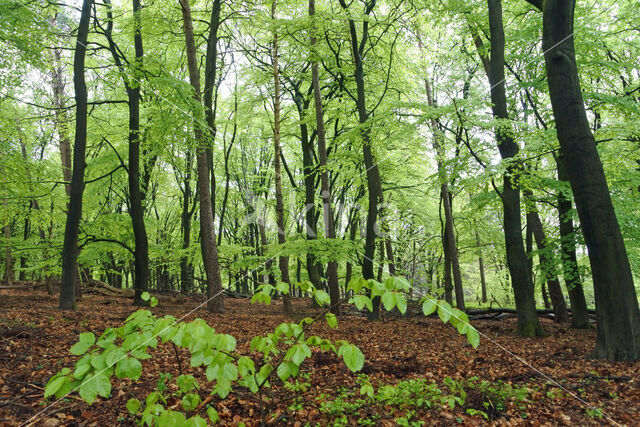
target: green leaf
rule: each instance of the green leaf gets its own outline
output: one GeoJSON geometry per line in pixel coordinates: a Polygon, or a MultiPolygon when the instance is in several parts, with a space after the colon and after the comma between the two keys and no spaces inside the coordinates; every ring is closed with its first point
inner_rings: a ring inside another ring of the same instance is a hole
{"type": "Polygon", "coordinates": [[[214,408],[210,406],[207,409],[207,414],[209,419],[212,424],[216,424],[219,420],[219,416],[217,410],[214,408]]]}
{"type": "Polygon", "coordinates": [[[468,326],[467,332],[466,332],[469,343],[475,348],[477,349],[479,345],[480,338],[479,334],[476,329],[472,326],[468,326]]]}
{"type": "Polygon", "coordinates": [[[68,380],[68,376],[58,374],[51,378],[45,387],[44,396],[45,399],[50,396],[55,394],[63,385],[68,380]]]}
{"type": "Polygon", "coordinates": [[[364,295],[356,295],[354,298],[354,303],[358,309],[362,309],[365,305],[369,311],[373,311],[373,307],[371,299],[364,295]]]}
{"type": "Polygon", "coordinates": [[[405,295],[399,294],[401,293],[396,293],[396,305],[399,311],[403,314],[405,314],[407,309],[407,302],[404,296],[405,295]]]}
{"type": "Polygon", "coordinates": [[[369,383],[366,383],[362,385],[360,389],[360,394],[362,395],[366,395],[373,398],[374,392],[373,386],[369,383]]]}
{"type": "Polygon", "coordinates": [[[150,307],[154,307],[157,306],[158,302],[159,302],[157,298],[155,297],[151,297],[150,302],[150,307]]]}
{"type": "Polygon", "coordinates": [[[276,290],[285,295],[288,295],[289,293],[289,284],[285,282],[279,282],[276,286],[276,290]]]}
{"type": "Polygon", "coordinates": [[[79,394],[89,405],[93,403],[98,395],[105,398],[109,397],[111,390],[111,386],[110,379],[104,373],[87,378],[79,387],[79,394]]]}
{"type": "Polygon", "coordinates": [[[289,377],[293,376],[295,377],[298,373],[298,366],[294,362],[288,361],[284,361],[277,367],[277,374],[281,381],[286,381],[289,377]]]}
{"type": "Polygon", "coordinates": [[[198,415],[196,415],[186,420],[189,427],[206,427],[207,425],[206,420],[198,415]]]}
{"type": "Polygon", "coordinates": [[[311,357],[311,349],[305,344],[296,344],[289,349],[286,354],[285,358],[292,361],[297,365],[300,365],[306,358],[311,357]]]}
{"type": "Polygon", "coordinates": [[[142,406],[141,402],[137,399],[136,398],[132,398],[127,401],[126,407],[129,412],[133,415],[134,415],[138,414],[141,410],[142,406]]]}
{"type": "Polygon", "coordinates": [[[381,300],[383,305],[384,305],[385,310],[390,311],[394,308],[396,303],[395,298],[395,294],[392,292],[385,292],[382,296],[381,300]]]}
{"type": "Polygon", "coordinates": [[[194,389],[199,387],[197,382],[193,375],[181,375],[177,378],[176,382],[182,393],[187,393],[194,389]]]}
{"type": "Polygon", "coordinates": [[[70,348],[70,353],[76,355],[81,355],[85,353],[95,342],[95,337],[93,333],[90,332],[86,333],[81,333],[79,336],[79,341],[70,348]]]}
{"type": "Polygon", "coordinates": [[[443,323],[447,323],[449,320],[451,316],[452,312],[452,308],[450,304],[448,302],[444,301],[439,301],[438,304],[438,314],[443,323]]]}
{"type": "Polygon", "coordinates": [[[183,397],[181,402],[184,409],[188,411],[194,410],[198,406],[201,401],[201,399],[199,395],[195,393],[188,393],[183,397]]]}
{"type": "Polygon", "coordinates": [[[406,279],[406,278],[399,276],[394,276],[396,290],[402,290],[407,291],[411,289],[411,285],[409,283],[406,279]]]}
{"type": "Polygon", "coordinates": [[[317,303],[321,306],[330,305],[331,300],[329,295],[326,291],[320,290],[316,290],[314,294],[314,297],[317,303]]]}
{"type": "Polygon", "coordinates": [[[356,346],[352,344],[344,343],[339,349],[338,353],[343,359],[348,368],[353,372],[361,370],[364,364],[364,355],[360,349],[356,346]]]}
{"type": "Polygon", "coordinates": [[[239,373],[242,377],[246,377],[251,374],[252,376],[255,371],[255,365],[254,361],[250,358],[246,356],[241,356],[237,363],[239,373]]]}
{"type": "Polygon", "coordinates": [[[352,290],[353,290],[354,294],[358,294],[366,284],[366,280],[360,277],[356,277],[358,278],[352,278],[349,282],[347,287],[347,291],[352,290]]]}
{"type": "Polygon", "coordinates": [[[332,313],[326,313],[325,317],[328,325],[330,328],[334,328],[337,327],[337,322],[338,324],[337,317],[332,313]]]}
{"type": "Polygon", "coordinates": [[[437,308],[437,302],[436,300],[432,298],[428,298],[423,302],[422,309],[425,316],[428,316],[434,312],[437,308]]]}
{"type": "Polygon", "coordinates": [[[390,276],[384,281],[384,285],[387,291],[392,291],[396,289],[396,285],[395,278],[392,276],[390,276]]]}
{"type": "Polygon", "coordinates": [[[141,295],[141,299],[144,301],[149,301],[150,297],[150,293],[145,291],[141,295]]]}
{"type": "Polygon", "coordinates": [[[217,349],[222,350],[227,352],[231,352],[235,350],[236,346],[236,340],[233,336],[226,334],[216,334],[213,341],[213,346],[217,349]]]}
{"type": "Polygon", "coordinates": [[[140,377],[142,370],[142,366],[141,362],[137,359],[132,357],[125,357],[117,362],[115,371],[117,378],[130,378],[136,380],[140,377]]]}
{"type": "Polygon", "coordinates": [[[82,359],[78,361],[76,365],[76,369],[74,370],[73,377],[76,379],[82,379],[91,368],[90,356],[86,354],[82,359]]]}

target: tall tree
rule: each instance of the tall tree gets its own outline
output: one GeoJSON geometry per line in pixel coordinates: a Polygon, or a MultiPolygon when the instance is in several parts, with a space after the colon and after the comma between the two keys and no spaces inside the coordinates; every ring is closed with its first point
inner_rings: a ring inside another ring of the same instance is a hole
{"type": "Polygon", "coordinates": [[[134,277],[134,305],[143,305],[142,295],[148,288],[150,279],[148,241],[144,218],[143,195],[140,186],[140,107],[143,58],[144,52],[141,31],[141,7],[140,0],[132,0],[134,28],[134,42],[135,60],[130,62],[121,56],[121,50],[116,46],[112,33],[114,19],[110,0],[104,0],[107,7],[107,25],[105,32],[113,59],[121,74],[127,95],[127,103],[129,112],[128,149],[128,173],[129,207],[128,211],[131,218],[135,244],[134,257],[135,272],[134,277]],[[133,74],[130,78],[126,77],[123,61],[133,64],[133,74]]]}
{"type": "MultiPolygon", "coordinates": [[[[501,157],[506,164],[506,171],[503,177],[503,188],[500,195],[503,207],[503,224],[505,239],[507,262],[515,298],[518,323],[518,333],[523,336],[528,337],[544,334],[538,319],[535,304],[534,289],[527,270],[527,258],[522,237],[520,195],[518,180],[523,171],[516,157],[520,149],[513,138],[513,132],[509,125],[500,122],[495,129],[496,138],[501,157]]],[[[491,50],[489,61],[489,82],[491,86],[491,97],[493,114],[496,119],[504,121],[508,119],[505,85],[504,66],[504,35],[501,0],[488,0],[491,50]]]]}
{"type": "MultiPolygon", "coordinates": [[[[282,187],[281,158],[280,133],[280,110],[281,106],[280,93],[280,78],[278,66],[278,35],[277,28],[274,28],[273,34],[272,55],[272,60],[274,87],[274,99],[273,103],[274,113],[274,131],[273,135],[274,151],[275,184],[276,206],[276,218],[278,238],[278,244],[283,245],[286,241],[286,236],[282,187]]],[[[281,275],[281,281],[287,284],[290,293],[291,289],[289,271],[289,260],[288,256],[279,256],[279,267],[281,275]]],[[[283,293],[283,307],[284,313],[288,315],[292,313],[291,299],[288,293],[283,293]]],[[[277,1],[273,0],[271,7],[271,18],[275,26],[277,1]]]]}
{"type": "Polygon", "coordinates": [[[572,211],[572,198],[568,187],[569,185],[563,159],[559,156],[554,156],[557,166],[558,180],[562,183],[566,184],[567,188],[558,192],[558,208],[559,230],[561,242],[561,246],[560,250],[561,254],[563,270],[563,276],[569,296],[571,307],[571,327],[581,329],[588,328],[589,324],[588,311],[582,283],[578,267],[576,251],[575,231],[573,223],[572,211]]]}
{"type": "MultiPolygon", "coordinates": [[[[204,133],[202,121],[197,111],[195,111],[193,124],[195,138],[198,145],[196,151],[197,175],[197,181],[199,197],[200,216],[201,249],[207,280],[207,309],[212,312],[222,312],[224,308],[224,297],[222,293],[222,287],[212,206],[210,195],[210,173],[207,155],[208,143],[204,133]]],[[[190,83],[194,91],[193,95],[197,103],[200,103],[200,80],[189,0],[180,0],[182,13],[190,83]]]]}
{"type": "MultiPolygon", "coordinates": [[[[362,147],[368,194],[368,207],[366,221],[366,229],[364,253],[362,263],[362,274],[365,279],[374,279],[374,264],[376,233],[376,226],[380,188],[381,181],[378,166],[374,159],[371,145],[370,130],[367,123],[369,116],[367,109],[366,100],[363,61],[363,54],[366,48],[369,34],[369,18],[376,4],[376,0],[370,0],[365,2],[364,19],[362,25],[361,34],[359,40],[355,22],[353,18],[348,18],[351,51],[354,62],[354,73],[356,84],[356,103],[358,118],[361,128],[362,147]]],[[[369,315],[369,320],[380,320],[380,304],[379,297],[375,297],[373,301],[373,309],[369,315]]],[[[344,11],[349,14],[349,8],[344,0],[340,0],[340,4],[344,11]]]]}
{"type": "MultiPolygon", "coordinates": [[[[436,156],[438,175],[440,183],[440,194],[445,217],[445,224],[443,236],[443,245],[447,248],[446,253],[450,260],[453,276],[454,287],[456,298],[456,307],[464,311],[465,307],[463,286],[453,220],[452,200],[448,184],[448,179],[444,164],[445,158],[444,148],[441,143],[441,136],[437,121],[433,116],[430,121],[430,125],[433,138],[433,145],[436,156]]],[[[428,104],[431,108],[435,107],[431,86],[427,77],[425,75],[424,82],[428,104]]]]}
{"type": "Polygon", "coordinates": [[[574,16],[575,0],[546,0],[533,2],[543,13],[543,36],[542,40],[550,98],[556,123],[556,129],[589,255],[594,285],[597,320],[597,337],[593,357],[611,360],[640,360],[640,310],[627,253],[611,199],[608,186],[593,134],[589,125],[582,95],[575,56],[574,37],[574,16]]]}
{"type": "Polygon", "coordinates": [[[93,0],[84,0],[77,35],[73,66],[76,112],[75,136],[69,205],[66,221],[62,257],[62,279],[60,291],[59,307],[66,310],[75,309],[75,287],[77,274],[78,238],[79,228],[82,215],[82,209],[84,188],[85,158],[87,139],[87,91],[84,73],[85,69],[85,62],[90,16],[93,0]]]}
{"type": "MultiPolygon", "coordinates": [[[[323,214],[325,237],[329,239],[335,239],[335,229],[331,202],[332,204],[331,188],[329,180],[329,172],[327,166],[328,160],[327,156],[326,137],[324,122],[324,114],[319,76],[318,64],[316,48],[316,27],[313,20],[315,13],[315,0],[309,0],[309,14],[312,20],[312,24],[310,40],[311,52],[311,61],[312,83],[314,95],[314,100],[318,146],[319,167],[321,168],[321,193],[323,205],[323,214]]],[[[328,262],[327,270],[328,276],[328,285],[331,303],[331,310],[333,314],[340,315],[340,292],[338,280],[338,262],[333,260],[328,262]]]]}

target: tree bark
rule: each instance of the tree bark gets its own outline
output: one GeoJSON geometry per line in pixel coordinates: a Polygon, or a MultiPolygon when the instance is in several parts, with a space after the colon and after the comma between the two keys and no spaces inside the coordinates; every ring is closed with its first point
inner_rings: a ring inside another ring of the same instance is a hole
{"type": "Polygon", "coordinates": [[[76,116],[73,167],[70,189],[69,206],[67,214],[64,237],[62,259],[62,278],[60,290],[59,308],[66,310],[75,309],[77,266],[79,227],[82,215],[82,203],[84,188],[85,157],[87,138],[87,91],[84,73],[85,69],[85,60],[91,8],[94,0],[84,0],[83,2],[74,55],[74,83],[76,107],[76,116]]]}
{"type": "MultiPolygon", "coordinates": [[[[520,192],[517,181],[523,169],[514,159],[519,150],[518,145],[514,142],[511,129],[503,125],[497,125],[495,132],[501,158],[507,163],[506,172],[503,177],[503,190],[501,196],[504,211],[503,218],[507,261],[513,289],[517,311],[518,326],[517,330],[520,335],[527,337],[531,337],[544,334],[536,313],[533,286],[527,272],[527,259],[522,237],[521,226],[520,192]]],[[[504,36],[501,0],[488,0],[491,47],[489,63],[492,107],[494,117],[503,120],[508,119],[504,78],[504,36]]]]}
{"type": "MultiPolygon", "coordinates": [[[[321,170],[321,192],[323,204],[323,216],[324,222],[325,238],[330,239],[335,239],[335,231],[331,201],[332,197],[327,166],[328,159],[327,157],[326,138],[321,90],[319,80],[318,63],[315,56],[316,37],[315,36],[316,26],[312,25],[312,34],[310,38],[311,53],[312,57],[311,61],[312,83],[314,94],[314,101],[317,131],[319,166],[321,170]]],[[[328,280],[328,285],[331,303],[331,312],[336,315],[340,315],[340,292],[338,280],[338,265],[337,261],[329,261],[327,266],[328,280]]],[[[309,0],[309,14],[312,20],[315,14],[315,0],[309,0]]]]}
{"type": "MultiPolygon", "coordinates": [[[[276,207],[276,217],[278,237],[278,244],[283,245],[286,241],[284,210],[282,188],[281,160],[280,131],[280,79],[278,65],[278,35],[275,30],[273,34],[272,57],[272,61],[274,85],[274,136],[273,134],[274,152],[275,185],[276,207]]],[[[281,275],[281,281],[287,284],[290,292],[291,288],[289,273],[289,260],[288,256],[279,256],[279,267],[281,275]]],[[[292,315],[292,307],[289,293],[283,293],[283,310],[286,315],[292,315]]],[[[271,8],[271,19],[275,20],[276,9],[277,1],[273,0],[271,8]]]]}
{"type": "MultiPolygon", "coordinates": [[[[368,118],[366,103],[363,61],[362,55],[368,38],[368,20],[364,19],[361,40],[359,41],[354,19],[349,18],[350,44],[355,67],[354,71],[357,93],[356,103],[358,114],[358,119],[361,126],[361,133],[364,164],[367,181],[368,199],[368,206],[366,222],[366,232],[362,270],[363,278],[368,279],[374,279],[374,265],[378,200],[380,178],[378,166],[375,162],[371,147],[370,132],[366,125],[368,118]]],[[[380,321],[380,298],[376,296],[373,300],[373,310],[368,316],[369,320],[380,321]]],[[[365,15],[369,16],[375,4],[375,0],[368,3],[365,15]]],[[[340,0],[341,7],[348,14],[348,7],[344,0],[340,0]]]]}
{"type": "MultiPolygon", "coordinates": [[[[444,149],[441,143],[440,134],[437,122],[435,118],[431,118],[430,125],[433,137],[433,145],[436,156],[438,175],[441,186],[441,192],[442,204],[445,216],[445,228],[443,244],[447,246],[447,251],[451,264],[453,276],[453,282],[456,298],[456,307],[464,312],[465,308],[464,295],[458,252],[456,242],[451,200],[448,184],[448,179],[444,165],[445,156],[444,149]]],[[[428,103],[430,107],[435,108],[431,87],[427,78],[425,78],[424,82],[428,103]]]]}
{"type": "MultiPolygon", "coordinates": [[[[565,283],[569,296],[571,307],[571,327],[578,329],[585,329],[589,327],[589,321],[586,301],[577,262],[575,234],[573,219],[571,215],[572,203],[572,198],[571,194],[567,194],[563,191],[558,191],[558,206],[559,228],[561,243],[561,254],[563,269],[563,275],[565,283]]],[[[554,156],[557,167],[559,181],[568,183],[568,179],[562,157],[554,156]]]]}
{"type": "Polygon", "coordinates": [[[203,102],[207,127],[206,135],[209,140],[207,146],[207,156],[208,166],[211,181],[210,185],[212,209],[213,214],[215,217],[216,201],[215,197],[216,187],[215,172],[213,169],[213,149],[217,132],[216,123],[216,109],[214,106],[214,100],[217,90],[216,78],[217,74],[217,54],[218,32],[220,21],[221,0],[213,0],[211,13],[209,23],[209,32],[207,40],[207,47],[205,59],[205,73],[203,95],[203,102]]]}
{"type": "Polygon", "coordinates": [[[193,289],[194,280],[193,275],[193,266],[190,261],[189,257],[186,253],[190,246],[191,234],[191,220],[193,212],[191,208],[191,184],[192,152],[188,148],[185,155],[185,168],[183,194],[181,220],[182,242],[182,248],[184,252],[180,260],[180,269],[181,291],[184,295],[188,293],[193,289]]]}
{"type": "Polygon", "coordinates": [[[605,175],[585,111],[576,64],[573,35],[573,27],[575,0],[545,0],[543,14],[543,44],[550,97],[556,123],[556,129],[587,247],[592,271],[597,315],[597,338],[593,357],[611,360],[640,360],[640,312],[632,274],[622,236],[611,199],[605,175]]]}
{"type": "Polygon", "coordinates": [[[479,234],[477,230],[475,230],[475,235],[476,243],[478,250],[478,261],[481,283],[482,304],[487,302],[487,291],[485,275],[484,261],[482,253],[481,244],[479,234]]]}
{"type": "MultiPolygon", "coordinates": [[[[529,204],[527,212],[527,219],[532,231],[538,251],[539,261],[542,267],[544,278],[546,280],[547,286],[554,312],[554,321],[562,323],[569,323],[569,317],[565,300],[561,288],[553,258],[548,252],[547,248],[546,237],[542,222],[533,201],[529,199],[529,204]]],[[[531,198],[532,194],[529,191],[525,191],[525,197],[531,198]]]]}
{"type": "MultiPolygon", "coordinates": [[[[198,146],[196,152],[197,174],[197,181],[199,197],[200,217],[201,249],[207,280],[207,309],[211,312],[222,312],[224,308],[224,296],[222,292],[222,282],[220,272],[212,206],[210,195],[210,173],[207,156],[207,148],[208,144],[204,134],[201,122],[196,111],[194,115],[194,133],[198,146]]],[[[189,0],[180,0],[183,20],[190,83],[194,90],[194,98],[200,104],[200,77],[197,62],[196,51],[189,0]]]]}
{"type": "Polygon", "coordinates": [[[148,288],[150,278],[148,248],[148,239],[144,219],[143,195],[140,186],[140,111],[141,73],[144,52],[141,33],[140,13],[141,7],[139,0],[132,0],[134,24],[134,47],[135,55],[133,76],[127,78],[121,56],[112,36],[113,22],[111,0],[105,0],[108,21],[105,32],[113,59],[121,74],[126,91],[129,114],[128,155],[129,214],[131,218],[135,244],[134,263],[136,272],[134,282],[134,297],[133,304],[139,306],[147,304],[141,297],[148,288]]]}

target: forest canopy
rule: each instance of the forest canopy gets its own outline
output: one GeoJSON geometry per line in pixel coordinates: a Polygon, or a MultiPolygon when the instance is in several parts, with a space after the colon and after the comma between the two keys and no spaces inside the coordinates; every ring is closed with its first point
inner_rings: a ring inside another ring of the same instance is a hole
{"type": "MultiPolygon", "coordinates": [[[[269,284],[291,314],[291,297],[303,297],[308,283],[330,295],[332,313],[338,315],[350,281],[362,278],[382,283],[387,277],[403,276],[411,286],[407,298],[436,297],[463,311],[488,308],[516,309],[518,335],[544,336],[537,310],[549,309],[555,320],[586,329],[594,313],[597,323],[596,357],[614,360],[640,359],[640,313],[638,303],[640,260],[640,34],[640,11],[633,1],[466,1],[287,0],[230,2],[225,0],[28,2],[0,0],[0,191],[4,254],[1,270],[6,286],[27,281],[59,286],[60,308],[75,309],[84,287],[101,285],[108,292],[130,290],[135,305],[145,305],[144,292],[205,293],[209,311],[222,312],[225,293],[251,296],[269,284]]],[[[371,294],[371,320],[380,320],[380,297],[371,294]]]]}

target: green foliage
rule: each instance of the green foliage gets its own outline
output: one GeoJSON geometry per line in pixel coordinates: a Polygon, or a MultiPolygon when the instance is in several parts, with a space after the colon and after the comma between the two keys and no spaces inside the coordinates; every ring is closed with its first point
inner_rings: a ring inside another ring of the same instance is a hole
{"type": "MultiPolygon", "coordinates": [[[[261,396],[264,390],[270,388],[275,376],[291,390],[300,389],[291,385],[299,375],[301,365],[312,356],[312,350],[334,352],[353,373],[363,369],[365,358],[363,352],[355,345],[343,340],[334,342],[317,336],[306,336],[308,328],[323,316],[330,328],[339,326],[336,316],[328,312],[315,318],[305,318],[297,323],[281,323],[270,333],[252,338],[249,348],[262,356],[259,365],[250,357],[236,353],[236,339],[229,334],[218,333],[202,319],[178,322],[172,316],[156,317],[148,310],[141,309],[133,313],[120,328],[109,328],[96,340],[94,333],[80,333],[78,342],[71,347],[72,354],[84,355],[76,364],[75,371],[65,368],[51,378],[45,388],[45,398],[53,395],[60,397],[77,390],[85,401],[91,405],[98,396],[108,398],[111,390],[111,376],[136,380],[141,376],[143,367],[142,361],[152,357],[146,350],[170,342],[177,347],[188,349],[190,356],[190,366],[204,369],[208,383],[206,389],[224,399],[237,386],[242,386],[261,396]]],[[[172,378],[170,374],[162,374],[155,390],[146,397],[144,404],[136,399],[129,399],[126,407],[132,415],[139,416],[142,424],[168,425],[172,423],[188,423],[198,425],[204,421],[196,415],[188,419],[183,413],[166,408],[166,396],[172,378]]],[[[349,285],[351,290],[381,297],[388,311],[396,307],[402,312],[406,312],[406,299],[402,293],[410,288],[405,278],[389,277],[383,284],[373,280],[353,280],[349,285]]],[[[188,413],[195,412],[203,401],[199,393],[201,386],[193,375],[180,375],[175,380],[178,390],[175,394],[181,398],[181,408],[188,413]]],[[[434,301],[440,309],[450,311],[447,319],[462,334],[467,333],[471,344],[475,344],[468,332],[472,329],[465,314],[441,301],[434,301]]],[[[306,282],[298,285],[321,305],[330,305],[329,295],[306,282]]],[[[254,296],[254,301],[270,302],[272,292],[289,290],[264,284],[254,296]]],[[[386,401],[405,393],[403,387],[380,390],[386,401]]],[[[374,398],[373,386],[364,380],[359,393],[374,398]]],[[[360,293],[352,299],[370,307],[372,299],[360,293]]],[[[217,417],[213,410],[207,409],[211,421],[217,417]]],[[[142,299],[154,301],[146,293],[142,299]]],[[[449,399],[447,404],[461,403],[449,399]]]]}

